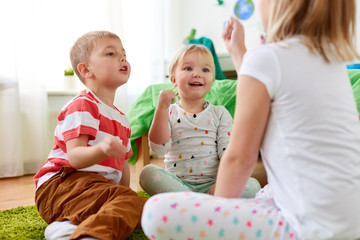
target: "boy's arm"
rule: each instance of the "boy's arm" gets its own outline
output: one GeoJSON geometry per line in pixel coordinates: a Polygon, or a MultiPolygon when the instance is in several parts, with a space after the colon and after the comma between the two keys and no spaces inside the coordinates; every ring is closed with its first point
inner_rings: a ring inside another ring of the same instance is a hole
{"type": "Polygon", "coordinates": [[[170,133],[168,125],[168,121],[169,117],[168,115],[169,107],[171,103],[175,98],[175,93],[171,90],[164,90],[160,93],[158,106],[155,112],[153,121],[149,131],[149,140],[157,144],[164,144],[168,142],[170,138],[170,133]]]}
{"type": "Polygon", "coordinates": [[[122,172],[122,176],[121,180],[119,184],[124,186],[129,187],[130,185],[130,170],[128,162],[128,160],[125,160],[124,163],[122,172]]]}
{"type": "Polygon", "coordinates": [[[115,138],[109,136],[104,138],[101,142],[97,144],[92,146],[88,146],[89,135],[80,135],[79,137],[71,139],[66,142],[66,147],[67,151],[68,159],[72,167],[76,169],[86,168],[100,162],[106,158],[111,157],[118,158],[126,154],[127,150],[125,146],[121,145],[123,144],[115,138]]]}

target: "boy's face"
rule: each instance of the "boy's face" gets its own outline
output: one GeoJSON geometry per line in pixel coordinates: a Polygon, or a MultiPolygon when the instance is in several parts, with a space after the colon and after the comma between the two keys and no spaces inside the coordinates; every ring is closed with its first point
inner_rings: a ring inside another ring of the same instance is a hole
{"type": "Polygon", "coordinates": [[[206,95],[211,88],[214,76],[214,72],[211,72],[211,67],[209,63],[211,59],[205,55],[201,53],[197,52],[193,52],[188,54],[184,57],[182,62],[179,63],[175,70],[173,77],[171,77],[171,81],[174,86],[177,87],[179,95],[181,100],[186,99],[193,100],[204,99],[206,95]]]}
{"type": "Polygon", "coordinates": [[[129,64],[126,59],[126,54],[121,41],[115,38],[104,38],[99,40],[95,45],[90,55],[88,66],[89,71],[92,73],[92,77],[98,85],[106,88],[115,89],[124,84],[128,81],[130,74],[131,68],[129,64]]]}

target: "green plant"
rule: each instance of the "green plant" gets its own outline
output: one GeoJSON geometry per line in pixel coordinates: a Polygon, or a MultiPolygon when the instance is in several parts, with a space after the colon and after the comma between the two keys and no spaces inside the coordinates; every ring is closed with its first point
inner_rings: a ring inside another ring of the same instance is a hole
{"type": "Polygon", "coordinates": [[[74,72],[72,68],[70,67],[64,70],[64,75],[67,76],[73,76],[74,74],[74,72]]]}

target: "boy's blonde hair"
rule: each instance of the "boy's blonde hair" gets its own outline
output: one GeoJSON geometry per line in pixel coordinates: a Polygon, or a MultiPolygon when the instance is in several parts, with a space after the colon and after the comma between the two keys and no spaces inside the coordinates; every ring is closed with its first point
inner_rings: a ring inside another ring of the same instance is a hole
{"type": "Polygon", "coordinates": [[[355,0],[277,0],[271,2],[269,19],[267,29],[268,36],[267,43],[275,42],[285,40],[295,35],[301,35],[306,45],[313,53],[317,52],[323,57],[326,62],[341,62],[352,61],[359,56],[354,43],[355,37],[355,19],[356,5],[355,0]]]}
{"type": "Polygon", "coordinates": [[[100,40],[106,38],[111,38],[120,39],[117,35],[111,32],[107,31],[92,31],[83,35],[77,39],[70,51],[70,58],[72,66],[72,67],[74,71],[82,82],[84,80],[81,75],[78,71],[77,67],[79,63],[84,63],[89,61],[89,58],[92,51],[96,43],[100,40]]]}
{"type": "Polygon", "coordinates": [[[208,58],[210,66],[210,70],[213,74],[213,81],[215,78],[215,68],[214,59],[212,54],[208,49],[206,46],[198,44],[191,44],[182,48],[177,52],[173,58],[172,62],[170,63],[169,70],[170,77],[174,76],[176,68],[183,61],[184,57],[191,53],[196,52],[203,54],[207,58],[208,58]]]}

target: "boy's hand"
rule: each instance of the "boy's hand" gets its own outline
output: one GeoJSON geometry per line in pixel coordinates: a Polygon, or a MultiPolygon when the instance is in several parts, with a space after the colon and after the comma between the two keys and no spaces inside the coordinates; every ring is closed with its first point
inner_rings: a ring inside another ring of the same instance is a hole
{"type": "Polygon", "coordinates": [[[108,136],[103,139],[100,143],[92,146],[88,146],[89,135],[81,134],[79,137],[71,139],[66,142],[67,153],[68,157],[70,163],[73,168],[80,169],[88,167],[98,163],[108,157],[118,158],[125,155],[127,151],[127,149],[120,141],[113,137],[108,136]]]}
{"type": "Polygon", "coordinates": [[[175,100],[175,93],[171,90],[162,90],[160,93],[159,98],[158,107],[168,109],[171,103],[171,102],[175,100]]]}
{"type": "Polygon", "coordinates": [[[127,150],[127,148],[119,141],[116,138],[108,136],[106,137],[105,137],[103,141],[99,143],[102,150],[108,157],[118,158],[121,157],[126,154],[127,150]]]}

